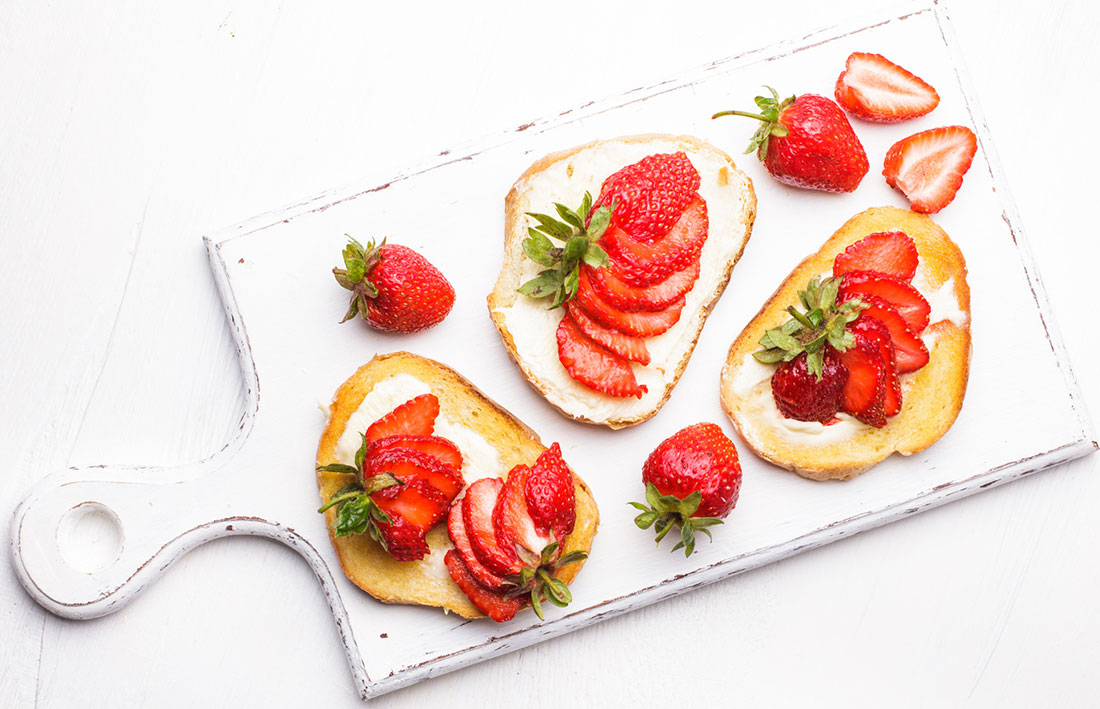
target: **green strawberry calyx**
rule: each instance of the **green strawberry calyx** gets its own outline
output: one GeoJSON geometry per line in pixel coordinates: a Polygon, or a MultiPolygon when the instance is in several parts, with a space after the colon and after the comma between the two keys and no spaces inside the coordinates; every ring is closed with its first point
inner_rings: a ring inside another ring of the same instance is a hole
{"type": "Polygon", "coordinates": [[[540,620],[545,620],[541,602],[548,601],[559,607],[566,607],[573,599],[566,584],[554,575],[557,570],[569,564],[581,562],[587,558],[587,552],[580,550],[574,550],[562,556],[560,542],[554,541],[544,547],[536,566],[525,566],[518,575],[507,577],[505,582],[515,587],[506,594],[510,598],[527,595],[532,608],[540,620]]]}
{"type": "Polygon", "coordinates": [[[702,493],[697,490],[682,498],[671,495],[663,495],[652,482],[646,482],[646,504],[635,502],[628,503],[641,512],[633,520],[640,529],[654,528],[656,532],[656,541],[658,545],[674,526],[680,528],[680,539],[671,552],[684,548],[685,557],[690,557],[695,550],[695,531],[701,531],[713,540],[709,527],[723,523],[722,519],[711,517],[693,517],[702,502],[702,493]]]}
{"type": "Polygon", "coordinates": [[[369,241],[365,247],[349,235],[345,234],[349,241],[342,253],[345,267],[331,269],[336,280],[343,288],[353,291],[349,308],[341,323],[346,322],[359,315],[366,319],[368,315],[368,302],[379,295],[378,288],[367,278],[371,271],[383,256],[381,252],[386,243],[385,237],[377,246],[373,240],[369,241]]]}
{"type": "Polygon", "coordinates": [[[317,472],[329,472],[352,475],[355,479],[335,491],[317,511],[323,513],[335,506],[337,510],[332,529],[334,536],[347,536],[366,532],[386,550],[387,546],[377,523],[389,523],[394,520],[376,504],[371,495],[383,489],[404,483],[389,472],[383,472],[364,479],[363,466],[368,442],[364,434],[363,441],[355,457],[355,465],[336,463],[316,467],[317,472]]]}
{"type": "Polygon", "coordinates": [[[756,151],[759,159],[763,161],[767,155],[768,147],[771,137],[786,137],[789,133],[789,128],[780,121],[780,114],[797,99],[793,95],[786,99],[780,100],[778,93],[772,87],[766,86],[772,97],[762,96],[755,97],[755,102],[760,112],[754,113],[732,110],[723,111],[713,114],[712,119],[732,115],[753,118],[762,122],[750,141],[749,147],[745,151],[745,155],[756,151]]]}
{"type": "Polygon", "coordinates": [[[587,190],[577,211],[558,203],[553,203],[560,220],[546,214],[528,212],[529,216],[539,224],[528,227],[528,236],[522,241],[522,247],[528,258],[545,268],[534,278],[522,284],[518,289],[521,294],[537,299],[551,297],[550,310],[560,307],[576,294],[579,281],[579,270],[582,263],[598,268],[608,266],[609,256],[597,243],[609,225],[615,204],[600,206],[592,213],[592,195],[587,190]],[[559,247],[553,241],[561,242],[559,247]]]}
{"type": "Polygon", "coordinates": [[[792,305],[786,309],[792,318],[779,327],[768,330],[759,341],[761,349],[753,353],[755,359],[765,365],[791,361],[805,351],[807,358],[807,368],[820,381],[823,376],[823,367],[826,344],[842,352],[854,345],[854,337],[847,329],[847,325],[857,319],[868,304],[857,297],[837,303],[839,288],[845,276],[841,276],[811,279],[806,289],[797,292],[804,312],[792,305]]]}

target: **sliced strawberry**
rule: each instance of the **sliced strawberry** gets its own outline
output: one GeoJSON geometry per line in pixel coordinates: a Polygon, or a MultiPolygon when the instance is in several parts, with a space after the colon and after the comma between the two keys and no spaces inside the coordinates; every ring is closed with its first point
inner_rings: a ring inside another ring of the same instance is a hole
{"type": "Polygon", "coordinates": [[[849,56],[844,70],[837,79],[835,90],[836,100],[845,110],[867,121],[886,123],[891,123],[925,115],[938,106],[940,97],[933,87],[915,75],[879,54],[856,52],[849,56]]]}
{"type": "Polygon", "coordinates": [[[632,336],[644,338],[651,337],[664,333],[678,321],[686,300],[683,295],[661,311],[625,312],[616,308],[601,297],[592,285],[586,269],[581,269],[575,301],[586,313],[600,324],[632,336]]]}
{"type": "Polygon", "coordinates": [[[708,232],[708,222],[706,202],[696,194],[667,236],[651,244],[635,241],[624,230],[612,227],[608,229],[601,239],[601,243],[615,263],[618,275],[624,280],[637,286],[646,286],[663,281],[673,273],[684,269],[697,258],[706,240],[708,232]]]}
{"type": "Polygon", "coordinates": [[[895,143],[886,154],[883,172],[888,184],[902,192],[908,198],[912,211],[928,214],[940,211],[953,200],[976,153],[977,141],[975,134],[965,126],[950,126],[920,132],[895,143]]]}
{"type": "Polygon", "coordinates": [[[886,382],[884,396],[884,414],[888,417],[896,415],[901,410],[902,395],[894,348],[889,331],[881,321],[871,317],[860,317],[848,327],[851,332],[861,334],[874,342],[878,348],[880,356],[886,368],[886,382]]]}
{"type": "Polygon", "coordinates": [[[450,576],[476,607],[496,622],[504,622],[512,619],[525,603],[522,597],[509,598],[505,593],[487,588],[478,582],[455,550],[449,550],[443,558],[450,576]]]}
{"type": "Polygon", "coordinates": [[[918,370],[929,362],[929,354],[922,340],[910,329],[905,320],[887,301],[872,295],[861,295],[860,299],[871,306],[862,311],[861,317],[871,317],[880,320],[889,331],[894,346],[898,372],[902,374],[918,370]]]}
{"type": "Polygon", "coordinates": [[[629,362],[614,354],[587,337],[567,312],[562,318],[556,333],[559,359],[571,378],[592,389],[616,397],[642,397],[648,390],[645,385],[639,385],[629,362]]]}
{"type": "Polygon", "coordinates": [[[878,296],[892,305],[904,319],[914,333],[919,334],[927,327],[929,321],[930,307],[926,299],[908,283],[897,277],[872,271],[851,271],[843,275],[844,279],[839,290],[839,296],[842,301],[856,295],[871,295],[878,296]]]}
{"type": "Polygon", "coordinates": [[[614,173],[603,182],[600,193],[592,206],[593,213],[601,206],[615,204],[610,225],[623,229],[635,241],[650,243],[668,234],[700,187],[700,176],[684,152],[651,155],[614,173]]]}
{"type": "Polygon", "coordinates": [[[620,310],[628,312],[663,310],[691,290],[700,274],[700,263],[696,258],[686,267],[669,275],[666,279],[650,286],[635,286],[622,279],[617,273],[618,269],[614,263],[606,268],[596,268],[586,267],[592,284],[604,300],[620,310]]]}
{"type": "Polygon", "coordinates": [[[542,550],[553,541],[549,535],[540,533],[536,526],[528,508],[526,494],[526,485],[532,469],[524,465],[517,465],[510,472],[501,490],[500,495],[493,513],[493,525],[499,546],[513,548],[521,559],[529,566],[537,566],[542,550]]]}
{"type": "Polygon", "coordinates": [[[463,458],[460,451],[450,440],[436,436],[395,435],[379,439],[369,444],[365,455],[368,459],[379,452],[396,448],[411,449],[431,456],[436,459],[453,467],[456,471],[461,470],[463,458]]]}
{"type": "Polygon", "coordinates": [[[422,559],[430,553],[430,549],[426,541],[426,529],[412,524],[400,516],[391,515],[393,519],[392,523],[380,522],[376,523],[384,540],[387,552],[397,561],[414,561],[422,559]]]}
{"type": "Polygon", "coordinates": [[[404,434],[427,436],[433,433],[435,420],[439,412],[439,403],[436,397],[430,393],[415,397],[398,406],[390,412],[370,425],[366,432],[367,441],[373,442],[388,436],[404,434]]]}
{"type": "Polygon", "coordinates": [[[644,338],[630,336],[613,329],[605,327],[588,316],[573,298],[565,303],[565,307],[568,312],[582,332],[595,342],[617,355],[629,361],[638,362],[644,366],[649,364],[650,358],[644,338]]]}
{"type": "Polygon", "coordinates": [[[575,523],[575,503],[573,477],[569,468],[562,458],[559,444],[555,441],[551,447],[542,453],[533,465],[524,485],[524,494],[527,510],[533,522],[537,533],[542,536],[551,536],[559,542],[572,531],[575,523]]]}
{"type": "MultiPolygon", "coordinates": [[[[389,514],[395,525],[400,518],[409,524],[426,532],[442,520],[447,511],[451,500],[422,477],[403,480],[403,484],[390,486],[372,494],[372,498],[381,510],[389,514]]],[[[379,523],[385,537],[386,523],[379,523]]]]}
{"type": "Polygon", "coordinates": [[[850,245],[834,258],[833,275],[837,276],[855,270],[874,271],[894,276],[907,282],[911,281],[915,273],[919,260],[917,249],[912,239],[901,231],[891,231],[872,234],[850,245]]]}
{"type": "Polygon", "coordinates": [[[505,585],[505,579],[486,568],[477,558],[474,552],[465,526],[461,503],[453,504],[448,515],[448,533],[466,567],[479,583],[491,589],[502,589],[505,585]]]}
{"type": "Polygon", "coordinates": [[[458,495],[465,483],[460,473],[452,465],[443,462],[433,456],[416,450],[405,448],[388,448],[367,456],[364,463],[364,479],[388,472],[404,482],[416,479],[423,479],[444,495],[448,504],[458,495]]]}
{"type": "Polygon", "coordinates": [[[464,526],[468,536],[473,553],[479,562],[495,575],[504,576],[518,574],[523,566],[512,545],[503,545],[498,542],[494,521],[494,510],[505,482],[500,479],[491,477],[477,480],[467,490],[461,502],[464,526]]]}
{"type": "Polygon", "coordinates": [[[886,416],[884,410],[884,402],[886,391],[886,368],[883,362],[877,344],[868,338],[857,334],[854,345],[846,350],[838,353],[841,361],[848,371],[848,378],[842,391],[842,409],[863,422],[875,427],[886,426],[886,416]]]}

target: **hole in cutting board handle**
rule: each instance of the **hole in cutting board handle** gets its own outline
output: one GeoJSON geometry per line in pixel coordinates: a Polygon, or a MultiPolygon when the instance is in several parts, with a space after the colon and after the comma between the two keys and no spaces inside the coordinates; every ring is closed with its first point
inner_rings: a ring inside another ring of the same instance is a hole
{"type": "Polygon", "coordinates": [[[89,501],[75,506],[62,515],[57,528],[57,542],[62,558],[75,570],[90,574],[101,571],[115,563],[121,555],[124,539],[121,521],[111,509],[99,502],[89,501]]]}

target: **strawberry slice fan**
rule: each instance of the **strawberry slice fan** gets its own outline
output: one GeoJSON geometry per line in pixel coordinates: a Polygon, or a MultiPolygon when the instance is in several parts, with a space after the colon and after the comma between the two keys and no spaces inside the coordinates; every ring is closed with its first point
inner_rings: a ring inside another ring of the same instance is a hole
{"type": "Polygon", "coordinates": [[[520,292],[531,297],[554,296],[551,307],[566,306],[556,334],[559,359],[571,378],[589,388],[612,397],[643,397],[649,389],[639,382],[631,363],[647,366],[650,360],[646,340],[666,332],[678,323],[688,295],[700,275],[699,257],[708,234],[707,205],[699,194],[700,176],[684,152],[651,155],[606,177],[594,202],[588,192],[577,210],[555,203],[558,219],[538,212],[530,215],[537,223],[524,243],[525,253],[540,264],[557,267],[551,279],[542,275],[520,287],[520,292]],[[551,238],[566,242],[565,249],[552,247],[551,238]]]}

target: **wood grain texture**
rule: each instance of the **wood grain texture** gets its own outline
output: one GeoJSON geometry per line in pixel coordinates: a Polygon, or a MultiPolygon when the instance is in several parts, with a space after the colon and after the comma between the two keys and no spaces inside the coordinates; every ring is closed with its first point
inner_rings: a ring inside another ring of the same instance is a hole
{"type": "MultiPolygon", "coordinates": [[[[0,85],[21,109],[0,112],[0,237],[6,249],[3,345],[18,365],[5,371],[4,463],[15,459],[21,482],[2,498],[8,506],[53,463],[29,453],[74,442],[72,462],[193,460],[221,445],[241,414],[235,359],[195,236],[215,227],[366,173],[386,176],[416,157],[427,157],[484,133],[641,85],[676,70],[876,10],[872,3],[791,1],[783,14],[750,7],[680,6],[710,19],[683,27],[669,43],[664,13],[622,12],[621,4],[561,6],[554,12],[503,4],[472,13],[456,5],[425,17],[421,8],[348,8],[320,14],[312,4],[200,3],[183,7],[5,5],[0,11],[0,85]],[[568,38],[578,13],[640,41],[586,45],[582,53],[530,53],[528,28],[568,38]],[[146,205],[147,247],[139,251],[107,363],[80,436],[76,422],[93,387],[96,344],[104,349],[114,305],[126,273],[133,226],[146,205]],[[51,255],[55,238],[84,266],[62,283],[31,278],[51,255]]],[[[420,706],[473,696],[495,705],[555,684],[558,698],[610,704],[642,698],[658,672],[699,676],[682,691],[685,702],[728,696],[757,703],[851,705],[907,687],[913,704],[972,702],[987,706],[1088,703],[1093,696],[1086,679],[1100,658],[1100,619],[1092,608],[1100,577],[1092,542],[1100,533],[1093,505],[1100,489],[1094,457],[757,571],[572,635],[386,697],[384,706],[420,706]],[[625,650],[640,633],[700,651],[658,657],[625,650]],[[820,647],[806,638],[827,638],[829,655],[861,669],[857,692],[849,674],[820,661],[820,647]],[[805,588],[817,589],[818,607],[803,603],[805,588]]],[[[145,598],[111,619],[81,624],[50,619],[40,641],[27,642],[26,625],[3,626],[19,645],[5,655],[4,690],[16,705],[173,706],[200,703],[359,706],[327,608],[306,564],[278,545],[227,539],[185,557],[145,598]]],[[[1053,170],[1050,146],[1035,140],[1035,119],[1019,108],[1021,86],[1044,86],[1051,94],[1076,96],[1094,114],[1097,99],[1076,90],[1098,58],[1091,31],[1100,20],[1094,5],[1031,3],[1004,13],[995,2],[953,3],[951,14],[1087,397],[1096,406],[1100,381],[1085,359],[1100,345],[1094,328],[1069,327],[1088,318],[1090,305],[1078,292],[1100,254],[1080,215],[1096,187],[1072,169],[1053,170]]],[[[1095,143],[1074,146],[1078,165],[1100,160],[1095,143]]],[[[39,613],[21,596],[4,596],[20,618],[39,613]]]]}

